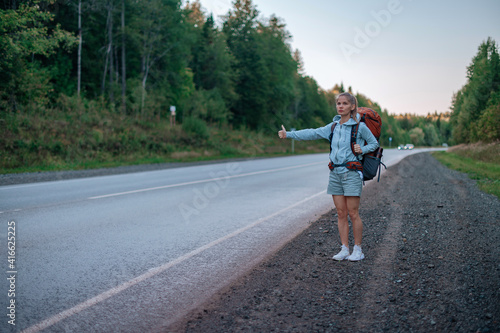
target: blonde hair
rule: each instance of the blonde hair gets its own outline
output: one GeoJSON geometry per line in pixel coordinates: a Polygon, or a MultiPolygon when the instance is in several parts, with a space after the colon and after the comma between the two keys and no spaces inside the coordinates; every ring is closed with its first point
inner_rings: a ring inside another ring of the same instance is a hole
{"type": "Polygon", "coordinates": [[[336,98],[336,103],[341,96],[342,96],[346,97],[350,104],[354,104],[355,106],[355,107],[350,113],[350,117],[354,119],[357,123],[358,122],[357,118],[357,114],[358,104],[356,97],[351,94],[347,92],[346,92],[339,94],[336,98]]]}

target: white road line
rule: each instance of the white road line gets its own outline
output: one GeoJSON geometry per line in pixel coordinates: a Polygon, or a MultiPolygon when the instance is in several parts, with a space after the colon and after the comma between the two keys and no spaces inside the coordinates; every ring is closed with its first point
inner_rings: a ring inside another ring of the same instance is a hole
{"type": "Polygon", "coordinates": [[[326,191],[322,191],[268,216],[260,219],[225,236],[216,240],[158,267],[150,269],[145,273],[137,277],[111,289],[73,307],[57,314],[30,327],[22,331],[22,333],[36,333],[80,312],[97,304],[117,294],[170,268],[198,254],[240,234],[268,220],[310,200],[315,198],[320,195],[324,195],[326,191]]]}
{"type": "Polygon", "coordinates": [[[303,167],[319,164],[325,162],[314,162],[316,163],[311,163],[294,166],[274,169],[267,170],[236,175],[224,177],[206,179],[195,181],[168,185],[150,188],[141,189],[129,191],[97,196],[87,198],[91,200],[99,199],[118,196],[138,193],[157,190],[163,189],[183,186],[203,183],[215,181],[248,176],[286,170],[303,167]]]}
{"type": "Polygon", "coordinates": [[[0,211],[0,214],[7,213],[13,213],[22,211],[22,209],[14,209],[12,210],[0,211]]]}

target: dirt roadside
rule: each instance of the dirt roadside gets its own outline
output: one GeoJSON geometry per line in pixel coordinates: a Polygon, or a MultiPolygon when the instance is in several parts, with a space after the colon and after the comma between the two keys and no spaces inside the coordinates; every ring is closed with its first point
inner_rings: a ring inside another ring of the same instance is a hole
{"type": "Polygon", "coordinates": [[[495,197],[479,191],[474,182],[465,175],[445,168],[427,152],[408,157],[385,172],[379,182],[364,189],[360,211],[364,226],[363,250],[366,257],[362,262],[334,261],[330,258],[338,251],[339,245],[335,210],[323,216],[295,239],[234,284],[227,287],[202,306],[168,329],[168,332],[429,332],[500,332],[500,201],[495,197]]]}

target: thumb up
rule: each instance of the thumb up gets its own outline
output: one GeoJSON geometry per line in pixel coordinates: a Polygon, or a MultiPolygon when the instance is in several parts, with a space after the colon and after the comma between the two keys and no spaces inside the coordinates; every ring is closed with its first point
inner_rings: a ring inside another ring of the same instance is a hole
{"type": "Polygon", "coordinates": [[[284,126],[282,124],[282,131],[281,129],[278,133],[279,138],[283,139],[286,138],[286,130],[284,126]]]}

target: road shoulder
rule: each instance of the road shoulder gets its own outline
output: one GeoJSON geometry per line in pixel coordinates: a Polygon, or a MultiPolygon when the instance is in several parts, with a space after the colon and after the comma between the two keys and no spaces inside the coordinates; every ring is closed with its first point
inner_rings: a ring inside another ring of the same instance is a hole
{"type": "Polygon", "coordinates": [[[500,331],[500,306],[499,302],[500,270],[500,203],[497,198],[479,191],[474,182],[465,175],[445,168],[427,152],[410,156],[383,173],[380,183],[371,184],[364,189],[360,211],[364,226],[363,249],[367,257],[361,262],[335,262],[331,258],[338,248],[338,235],[334,210],[324,215],[301,234],[243,278],[223,290],[168,330],[172,332],[202,332],[271,331],[364,332],[400,331],[422,332],[435,331],[500,331]]]}

